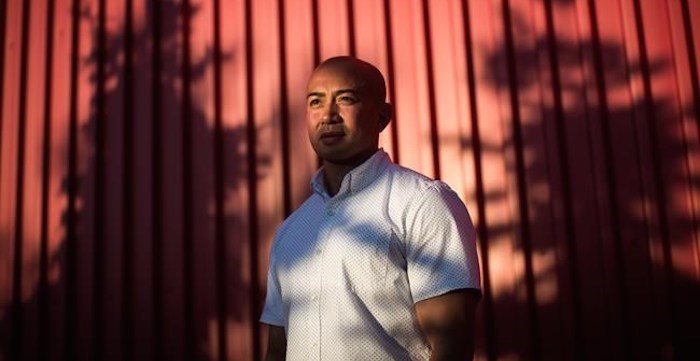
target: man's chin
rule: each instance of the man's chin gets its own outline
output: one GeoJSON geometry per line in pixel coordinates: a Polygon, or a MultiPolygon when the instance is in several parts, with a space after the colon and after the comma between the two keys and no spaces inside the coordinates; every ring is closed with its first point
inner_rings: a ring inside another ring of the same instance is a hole
{"type": "Polygon", "coordinates": [[[335,161],[342,159],[347,155],[347,151],[342,144],[324,144],[320,142],[312,145],[315,152],[322,160],[335,161]]]}
{"type": "Polygon", "coordinates": [[[364,162],[373,153],[367,152],[352,153],[338,149],[333,151],[326,149],[318,150],[316,152],[320,159],[327,163],[331,163],[339,165],[352,166],[356,166],[364,162]]]}
{"type": "Polygon", "coordinates": [[[347,163],[348,158],[338,154],[318,153],[317,154],[322,161],[327,162],[338,164],[343,164],[347,163]]]}

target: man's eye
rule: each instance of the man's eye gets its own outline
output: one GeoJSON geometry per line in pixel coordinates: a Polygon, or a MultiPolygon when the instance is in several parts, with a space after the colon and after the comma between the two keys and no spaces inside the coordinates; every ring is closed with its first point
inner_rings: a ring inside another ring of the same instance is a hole
{"type": "Polygon", "coordinates": [[[354,97],[350,96],[341,96],[340,98],[339,96],[338,102],[345,104],[353,104],[357,102],[357,101],[354,97]]]}
{"type": "Polygon", "coordinates": [[[318,99],[312,99],[310,100],[309,101],[309,106],[316,106],[321,104],[321,101],[318,99]]]}

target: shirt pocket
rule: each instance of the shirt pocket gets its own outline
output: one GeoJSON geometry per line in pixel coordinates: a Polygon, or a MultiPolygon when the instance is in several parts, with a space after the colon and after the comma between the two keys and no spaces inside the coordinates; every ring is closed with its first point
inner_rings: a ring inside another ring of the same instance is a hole
{"type": "Polygon", "coordinates": [[[330,247],[330,255],[327,259],[328,263],[326,268],[330,269],[335,286],[359,294],[370,294],[380,292],[384,289],[386,283],[389,255],[390,243],[392,239],[392,231],[390,225],[379,222],[368,221],[364,222],[358,222],[338,228],[334,230],[330,247]]]}

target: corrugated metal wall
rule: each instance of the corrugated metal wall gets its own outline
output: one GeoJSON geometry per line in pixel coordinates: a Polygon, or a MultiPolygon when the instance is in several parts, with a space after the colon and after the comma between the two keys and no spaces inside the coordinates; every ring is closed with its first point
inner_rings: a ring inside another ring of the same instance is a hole
{"type": "Polygon", "coordinates": [[[306,140],[304,124],[304,84],[315,63],[336,54],[353,54],[376,64],[386,75],[397,116],[381,140],[395,161],[448,182],[462,196],[478,226],[485,295],[478,312],[478,360],[661,359],[697,351],[700,296],[700,79],[700,0],[677,0],[0,0],[0,360],[260,360],[265,338],[256,321],[262,304],[268,251],[275,228],[309,193],[307,182],[319,163],[306,140]]]}

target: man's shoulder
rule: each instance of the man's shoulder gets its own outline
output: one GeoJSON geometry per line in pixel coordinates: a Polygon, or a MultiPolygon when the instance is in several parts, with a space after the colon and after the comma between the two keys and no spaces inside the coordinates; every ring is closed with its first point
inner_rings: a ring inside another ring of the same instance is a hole
{"type": "Polygon", "coordinates": [[[443,185],[444,183],[438,180],[433,179],[415,170],[396,164],[392,164],[387,170],[388,180],[390,181],[392,189],[399,190],[405,195],[411,195],[413,196],[424,193],[428,189],[437,186],[443,185]]]}
{"type": "Polygon", "coordinates": [[[450,203],[457,202],[464,204],[458,194],[444,181],[433,179],[423,174],[409,168],[393,164],[389,172],[391,195],[392,200],[401,199],[403,207],[418,206],[424,202],[434,203],[435,202],[446,202],[450,203]]]}

